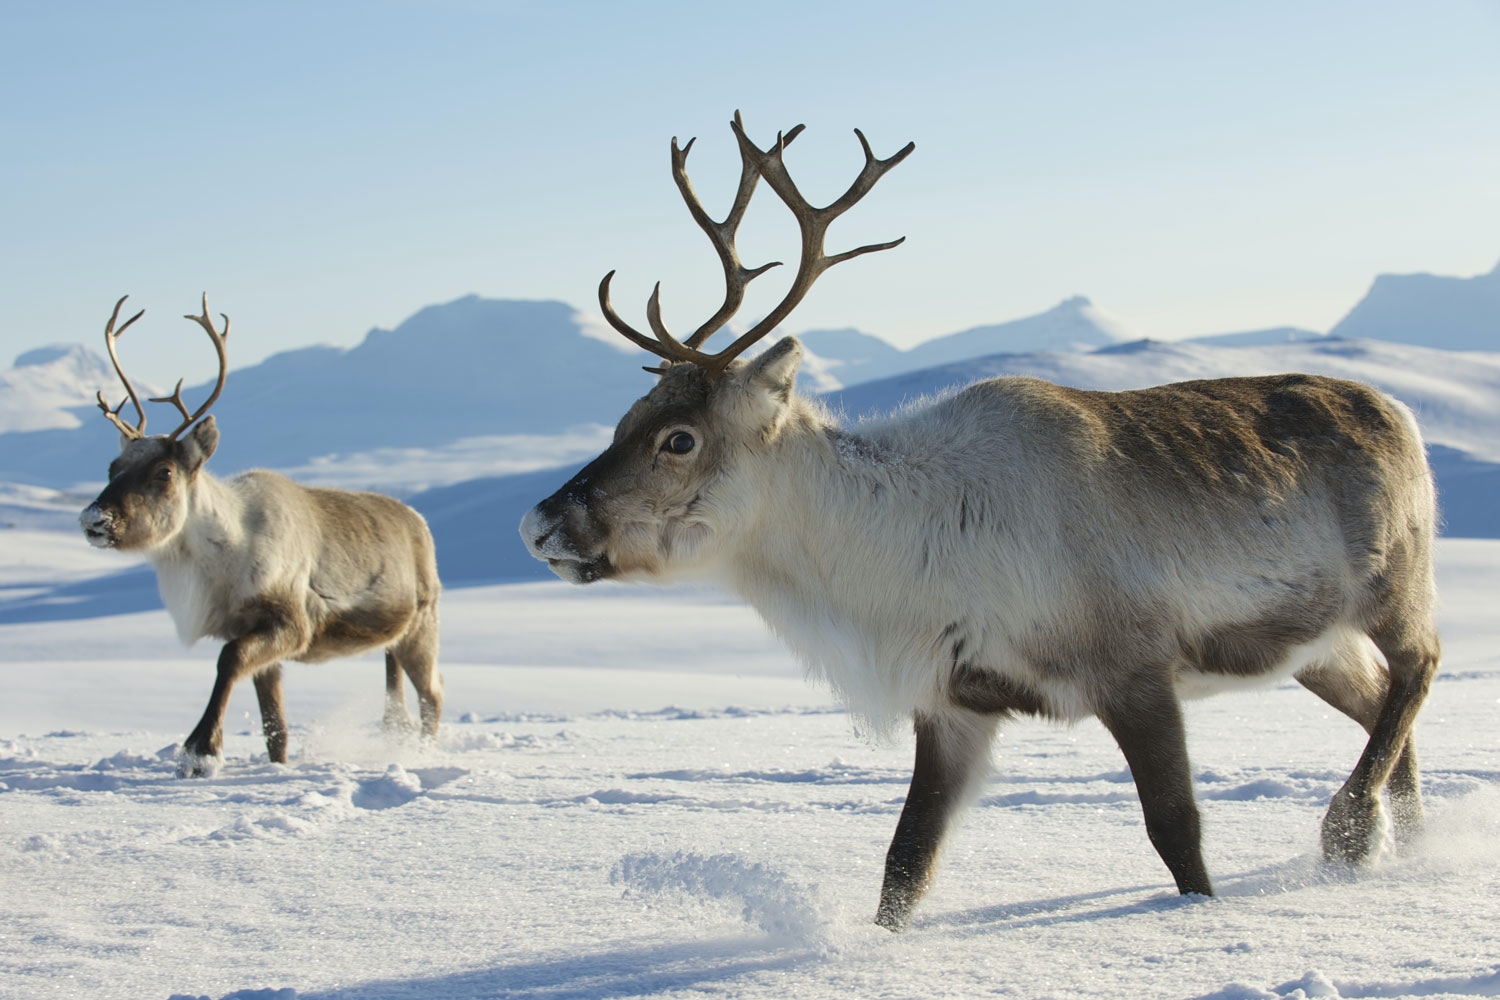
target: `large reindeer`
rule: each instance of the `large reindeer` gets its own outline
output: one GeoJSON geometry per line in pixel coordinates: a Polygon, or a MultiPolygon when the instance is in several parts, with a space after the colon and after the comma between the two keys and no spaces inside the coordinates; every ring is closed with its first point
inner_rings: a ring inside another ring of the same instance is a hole
{"type": "Polygon", "coordinates": [[[180,379],[172,396],[148,400],[175,404],[184,420],[168,435],[145,436],[146,414],[116,355],[116,339],[142,315],[140,311],[115,330],[124,296],[117,302],[104,334],[108,352],[127,395],[113,410],[99,393],[98,406],[121,433],[121,453],[109,467],[109,484],[79,518],[86,537],[94,546],[142,552],[155,568],[161,595],[184,644],[208,635],[225,641],[217,663],[217,677],[205,714],[183,744],[178,776],[212,775],[221,763],[222,725],[232,686],[245,676],[254,679],[270,761],[286,763],[287,732],[283,709],[280,660],[316,662],[384,646],[386,670],[385,726],[394,729],[409,726],[401,673],[410,678],[419,696],[422,733],[435,740],[444,696],[437,667],[439,582],[432,539],[423,518],[401,502],[378,494],[305,487],[266,470],[252,470],[221,483],[203,468],[219,441],[214,416],[204,416],[223,390],[227,374],[228,316],[222,333],[214,328],[204,295],[202,316],[186,316],[206,330],[218,354],[218,380],[208,399],[191,414],[182,401],[180,379]],[[126,402],[132,403],[139,420],[133,426],[120,417],[126,402]]]}
{"type": "Polygon", "coordinates": [[[1422,817],[1412,726],[1439,660],[1432,618],[1435,494],[1416,424],[1405,406],[1361,384],[1300,374],[1196,381],[1125,392],[1080,391],[1029,378],[990,379],[884,419],[846,430],[793,389],[802,347],[788,337],[749,362],[735,357],[778,325],[828,266],[896,243],[825,255],[825,229],[914,148],[879,161],[861,135],[866,163],[847,193],[815,210],[789,178],[782,155],[800,126],[763,151],[747,138],[737,115],[732,127],[744,162],[738,192],[725,222],[707,217],[685,174],[686,149],[672,144],[672,171],[689,209],[721,257],[728,289],[722,309],[682,342],[663,325],[657,287],[646,309],[653,338],[630,328],[609,305],[609,275],[600,285],[600,305],[615,330],[665,360],[658,383],[620,420],[612,446],[524,517],[520,531],[531,552],[567,581],[712,577],[740,593],[816,674],[826,678],[858,714],[882,724],[912,714],[917,742],[913,778],[887,859],[876,922],[900,930],[928,886],[942,839],[963,799],[983,779],[996,726],[1016,714],[1070,720],[1096,715],[1119,743],[1137,785],[1148,835],[1183,893],[1213,893],[1203,859],[1179,698],[1290,676],[1369,731],[1368,745],[1322,821],[1323,854],[1350,863],[1369,857],[1383,838],[1382,789],[1389,783],[1397,833],[1409,834],[1422,817]],[[723,352],[704,353],[702,343],[735,312],[754,271],[740,265],[733,238],[759,177],[794,213],[802,233],[801,262],[785,299],[723,352]]]}

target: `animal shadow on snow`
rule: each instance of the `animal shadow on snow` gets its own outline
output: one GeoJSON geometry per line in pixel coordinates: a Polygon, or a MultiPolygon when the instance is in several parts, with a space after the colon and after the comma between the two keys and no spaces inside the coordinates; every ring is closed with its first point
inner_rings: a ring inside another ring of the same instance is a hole
{"type": "Polygon", "coordinates": [[[809,949],[787,949],[767,940],[721,939],[637,948],[625,947],[588,954],[564,953],[548,958],[485,969],[417,979],[368,982],[334,990],[296,993],[297,1000],[399,1000],[502,996],[510,1000],[593,1000],[600,997],[653,995],[670,991],[703,990],[713,992],[742,976],[792,969],[803,962],[817,960],[819,952],[809,949]]]}
{"type": "Polygon", "coordinates": [[[1089,892],[919,916],[912,924],[914,930],[948,930],[962,937],[993,933],[1000,924],[1007,930],[1020,927],[1086,922],[1126,917],[1237,898],[1290,893],[1323,885],[1356,882],[1367,874],[1363,869],[1342,864],[1326,862],[1311,852],[1251,870],[1222,876],[1215,882],[1215,897],[1181,896],[1167,883],[1110,888],[1089,892]],[[1109,905],[1087,905],[1127,897],[1134,897],[1143,892],[1151,895],[1109,905]]]}
{"type": "Polygon", "coordinates": [[[950,912],[920,915],[911,923],[914,931],[948,931],[963,937],[993,933],[999,924],[1007,928],[1095,921],[1135,915],[1195,904],[1205,897],[1183,897],[1164,883],[1157,885],[1146,885],[1110,888],[1092,892],[1065,895],[1025,902],[1008,903],[950,912]],[[1085,905],[1154,891],[1158,893],[1142,899],[1102,906],[1085,905]]]}

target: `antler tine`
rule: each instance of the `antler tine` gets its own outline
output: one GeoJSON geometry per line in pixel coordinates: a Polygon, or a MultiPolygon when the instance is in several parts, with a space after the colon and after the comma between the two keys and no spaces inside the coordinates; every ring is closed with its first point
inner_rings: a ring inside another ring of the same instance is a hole
{"type": "Polygon", "coordinates": [[[757,171],[793,213],[801,230],[802,248],[798,271],[788,292],[781,302],[757,324],[713,358],[712,364],[706,366],[712,375],[721,372],[737,356],[776,327],[802,299],[820,275],[834,265],[864,254],[892,248],[904,242],[904,237],[885,243],[866,245],[831,256],[824,253],[824,241],[829,225],[867,194],[884,174],[904,160],[916,147],[912,141],[895,154],[883,160],[876,157],[862,132],[855,130],[865,156],[865,163],[857,177],[843,195],[822,209],[815,208],[802,196],[786,169],[783,158],[786,142],[781,135],[770,150],[762,150],[749,140],[737,116],[732,126],[744,156],[755,163],[757,171]]]}
{"type": "Polygon", "coordinates": [[[685,344],[678,341],[667,329],[661,316],[660,305],[660,282],[654,288],[647,305],[647,316],[649,324],[661,345],[666,348],[673,360],[693,362],[702,365],[712,360],[712,356],[697,350],[691,343],[685,344]]]}
{"type": "MultiPolygon", "coordinates": [[[[684,343],[695,350],[723,326],[742,306],[746,286],[750,281],[782,262],[774,261],[753,269],[744,267],[738,255],[735,240],[739,226],[760,178],[760,173],[754,161],[742,153],[742,169],[737,191],[730,210],[723,222],[716,222],[707,214],[697,196],[685,168],[686,159],[695,139],[679,151],[674,136],[672,144],[673,177],[693,218],[709,237],[720,259],[725,275],[726,291],[725,300],[717,312],[694,331],[684,343]]],[[[806,127],[799,124],[784,134],[782,142],[789,145],[806,127]]],[[[734,115],[734,123],[740,126],[741,118],[738,109],[734,115]]]]}
{"type": "Polygon", "coordinates": [[[611,270],[602,279],[598,289],[598,297],[601,309],[606,319],[615,330],[640,347],[669,361],[678,360],[662,343],[640,333],[619,317],[612,307],[609,291],[611,280],[617,271],[611,270]]]}
{"type": "Polygon", "coordinates": [[[104,333],[107,350],[115,371],[127,391],[127,398],[114,408],[110,408],[105,401],[101,391],[96,393],[97,404],[106,417],[128,438],[133,440],[143,438],[147,418],[138,396],[131,383],[125,374],[118,358],[115,343],[119,336],[143,315],[145,310],[141,310],[131,317],[116,331],[115,326],[123,303],[129,298],[126,294],[117,300],[104,333]],[[134,426],[128,425],[119,416],[127,401],[133,403],[140,421],[134,426]]]}
{"type": "Polygon", "coordinates": [[[167,437],[174,439],[206,413],[219,397],[227,381],[227,337],[230,331],[230,320],[226,314],[220,314],[225,324],[222,333],[215,329],[210,317],[205,291],[202,298],[202,316],[187,314],[183,317],[197,323],[207,332],[215,347],[218,356],[219,370],[215,387],[207,400],[190,415],[181,398],[182,379],[178,380],[174,393],[167,397],[151,398],[150,401],[173,403],[184,417],[183,422],[167,437]]]}

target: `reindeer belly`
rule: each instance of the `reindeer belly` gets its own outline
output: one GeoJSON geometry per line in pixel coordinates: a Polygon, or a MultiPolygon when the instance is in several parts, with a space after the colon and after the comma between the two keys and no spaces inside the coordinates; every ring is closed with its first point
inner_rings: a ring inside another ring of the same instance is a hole
{"type": "Polygon", "coordinates": [[[312,639],[303,651],[293,658],[298,662],[321,662],[329,659],[356,654],[390,645],[407,633],[416,609],[411,605],[368,608],[346,609],[321,621],[312,639]]]}
{"type": "Polygon", "coordinates": [[[1363,634],[1348,625],[1335,624],[1305,641],[1293,643],[1278,643],[1264,640],[1251,656],[1248,648],[1241,657],[1220,660],[1199,658],[1182,663],[1174,679],[1177,692],[1180,698],[1201,698],[1224,692],[1267,686],[1286,680],[1310,666],[1328,661],[1336,656],[1336,650],[1354,647],[1365,642],[1363,634]]]}

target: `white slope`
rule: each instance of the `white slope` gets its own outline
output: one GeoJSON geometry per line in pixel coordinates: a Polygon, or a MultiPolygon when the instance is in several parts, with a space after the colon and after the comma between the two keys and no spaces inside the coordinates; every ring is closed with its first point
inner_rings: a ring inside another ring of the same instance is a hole
{"type": "MultiPolygon", "coordinates": [[[[250,690],[235,692],[223,771],[208,781],[172,778],[172,749],[200,713],[212,679],[213,647],[171,652],[172,628],[162,612],[0,629],[0,996],[241,1000],[457,1000],[530,997],[844,997],[1295,998],[1493,996],[1500,992],[1500,721],[1500,624],[1491,605],[1500,581],[1500,541],[1439,543],[1444,670],[1416,724],[1429,819],[1425,835],[1362,869],[1331,868],[1318,860],[1317,822],[1363,744],[1358,728],[1294,685],[1189,703],[1186,715],[1215,900],[1182,900],[1147,842],[1130,776],[1101,726],[1018,721],[1005,727],[993,776],[964,814],[913,929],[896,937],[871,924],[884,856],[910,776],[911,745],[863,742],[742,607],[695,591],[529,585],[450,591],[443,610],[448,707],[440,746],[426,749],[379,736],[382,669],[376,658],[286,668],[293,760],[285,767],[266,763],[250,690]]],[[[45,544],[31,552],[47,576],[45,544]]]]}
{"type": "Polygon", "coordinates": [[[1262,346],[1308,341],[1324,340],[1328,335],[1314,331],[1296,327],[1276,327],[1257,330],[1197,336],[1186,339],[1191,342],[1223,347],[1262,346]]]}
{"type": "Polygon", "coordinates": [[[1464,278],[1428,274],[1378,275],[1364,298],[1329,333],[1334,336],[1380,339],[1457,350],[1500,350],[1500,263],[1490,273],[1464,278]]]}
{"type": "Polygon", "coordinates": [[[1043,313],[1002,323],[982,326],[926,341],[903,351],[857,330],[815,330],[799,338],[812,356],[805,364],[812,378],[805,380],[804,391],[828,392],[856,384],[898,374],[1000,353],[1047,351],[1086,351],[1134,339],[1138,334],[1082,296],[1074,296],[1043,313]]]}
{"type": "Polygon", "coordinates": [[[1040,350],[1084,351],[1136,339],[1140,336],[1121,321],[1097,307],[1087,298],[1081,295],[1070,298],[1041,314],[999,324],[983,326],[926,341],[905,352],[905,362],[911,367],[926,367],[998,353],[1015,353],[1040,350]]]}
{"type": "MultiPolygon", "coordinates": [[[[82,344],[64,344],[34,349],[19,356],[11,369],[0,370],[0,433],[76,428],[82,425],[77,409],[95,406],[95,393],[101,389],[112,406],[124,395],[110,362],[82,344]]],[[[141,382],[135,387],[142,397],[160,394],[153,384],[141,382]]],[[[133,423],[137,417],[128,405],[124,417],[133,423]]]]}

